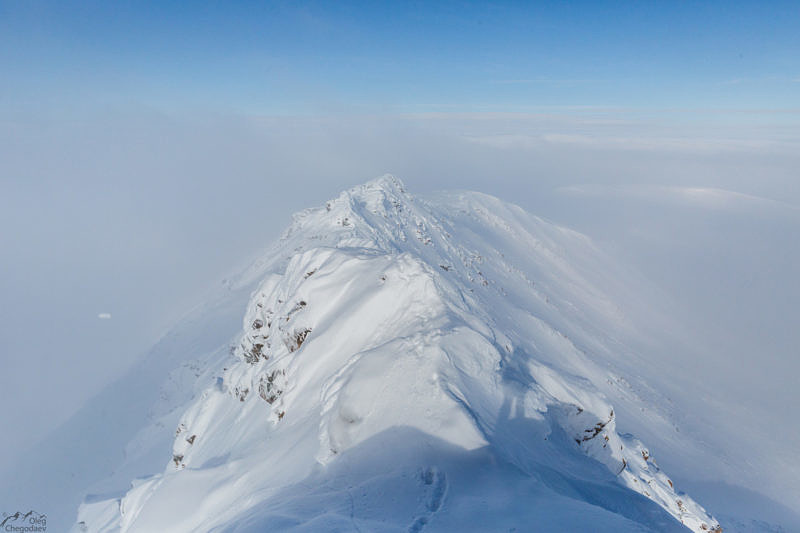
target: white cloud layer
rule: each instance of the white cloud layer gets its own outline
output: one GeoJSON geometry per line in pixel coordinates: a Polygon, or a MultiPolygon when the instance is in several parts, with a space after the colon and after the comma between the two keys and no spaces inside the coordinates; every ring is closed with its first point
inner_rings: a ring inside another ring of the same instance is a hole
{"type": "Polygon", "coordinates": [[[800,214],[800,207],[786,202],[714,187],[685,187],[677,186],[632,184],[608,186],[600,185],[571,185],[556,188],[557,192],[568,195],[592,196],[597,197],[609,196],[624,197],[645,201],[662,202],[668,202],[684,205],[689,205],[707,209],[737,210],[767,214],[800,214]]]}
{"type": "Polygon", "coordinates": [[[518,203],[527,210],[585,233],[661,286],[667,305],[689,329],[681,334],[693,351],[697,375],[711,385],[696,398],[698,409],[712,409],[715,402],[742,401],[743,442],[770,448],[778,466],[765,474],[763,491],[800,495],[800,486],[778,467],[792,457],[800,430],[785,423],[798,403],[796,303],[800,298],[796,264],[800,264],[798,169],[800,165],[798,114],[755,113],[692,116],[689,112],[649,114],[597,109],[552,110],[528,114],[503,113],[427,114],[392,116],[262,117],[212,114],[176,116],[139,108],[75,116],[0,116],[0,225],[13,231],[0,232],[4,261],[0,262],[0,350],[6,371],[0,381],[1,414],[20,437],[0,443],[0,457],[9,458],[60,423],[158,339],[173,320],[204,299],[205,292],[279,236],[292,212],[322,203],[345,188],[387,172],[400,176],[413,193],[442,189],[475,189],[518,203]],[[94,318],[106,306],[123,309],[98,328],[94,318]],[[786,435],[786,439],[758,442],[764,432],[786,435]],[[37,388],[14,376],[37,375],[37,388]]]}
{"type": "Polygon", "coordinates": [[[795,150],[800,151],[800,146],[797,142],[781,140],[672,137],[638,137],[594,136],[571,133],[545,133],[538,135],[500,134],[485,136],[468,137],[473,142],[498,148],[513,149],[545,148],[554,145],[574,146],[578,148],[589,148],[597,150],[647,151],[657,151],[698,154],[750,153],[752,154],[789,152],[795,150]]]}

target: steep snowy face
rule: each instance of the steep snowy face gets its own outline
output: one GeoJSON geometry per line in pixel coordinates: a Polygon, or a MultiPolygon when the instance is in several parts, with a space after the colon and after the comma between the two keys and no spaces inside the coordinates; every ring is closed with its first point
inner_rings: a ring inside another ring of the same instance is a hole
{"type": "MultiPolygon", "coordinates": [[[[625,382],[625,370],[637,364],[618,340],[631,332],[624,313],[600,289],[615,282],[615,267],[583,236],[533,217],[516,207],[477,193],[453,193],[426,200],[411,197],[397,179],[387,176],[343,193],[323,207],[300,212],[276,246],[232,284],[260,281],[244,314],[243,329],[231,348],[231,355],[202,393],[188,405],[175,434],[171,456],[163,473],[137,481],[122,498],[86,502],[79,511],[79,530],[157,531],[300,529],[356,529],[420,531],[424,527],[454,530],[466,516],[473,526],[540,522],[558,530],[583,512],[588,522],[571,525],[611,531],[672,530],[682,524],[697,532],[718,530],[719,524],[691,498],[678,492],[641,442],[616,430],[618,414],[605,393],[625,382]],[[481,478],[486,485],[480,495],[495,511],[469,511],[481,478]],[[511,499],[499,486],[522,486],[511,499]],[[380,502],[366,503],[375,491],[386,496],[380,502]],[[474,479],[454,482],[471,471],[474,479]],[[508,502],[528,493],[529,501],[508,502]]],[[[640,397],[620,407],[628,412],[640,397]]]]}

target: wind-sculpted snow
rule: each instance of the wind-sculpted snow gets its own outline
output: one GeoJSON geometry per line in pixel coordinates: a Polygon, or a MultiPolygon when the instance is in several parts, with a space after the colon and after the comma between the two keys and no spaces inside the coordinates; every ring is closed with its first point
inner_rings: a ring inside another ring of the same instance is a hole
{"type": "Polygon", "coordinates": [[[630,372],[639,362],[623,341],[634,332],[622,309],[607,296],[603,287],[618,284],[616,267],[582,235],[550,224],[489,196],[459,192],[425,200],[411,197],[397,179],[387,176],[346,192],[322,207],[300,212],[279,242],[230,286],[240,288],[258,280],[228,360],[202,371],[211,374],[204,390],[183,410],[171,450],[164,450],[164,472],[136,481],[122,497],[84,503],[76,530],[103,531],[483,531],[675,531],[686,527],[697,532],[718,530],[718,522],[687,495],[680,493],[639,440],[617,432],[618,417],[649,400],[656,426],[672,427],[663,402],[630,372]],[[620,400],[622,411],[606,399],[609,393],[620,400]]]}

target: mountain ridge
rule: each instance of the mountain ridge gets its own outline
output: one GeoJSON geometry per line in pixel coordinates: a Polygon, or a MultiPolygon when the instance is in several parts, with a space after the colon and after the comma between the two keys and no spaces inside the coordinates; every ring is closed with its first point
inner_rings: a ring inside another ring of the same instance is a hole
{"type": "MultiPolygon", "coordinates": [[[[261,280],[248,305],[241,334],[229,357],[218,354],[198,376],[214,382],[199,392],[180,418],[165,472],[136,483],[123,497],[88,501],[80,508],[78,529],[144,531],[149,528],[223,530],[286,487],[302,480],[385,432],[406,427],[429,437],[431,447],[454,446],[467,451],[487,450],[488,456],[539,481],[534,492],[546,494],[545,500],[569,497],[562,519],[587,502],[625,520],[629,527],[671,531],[670,519],[698,531],[714,530],[719,524],[688,496],[678,494],[639,440],[616,432],[617,415],[594,382],[622,378],[612,371],[627,355],[610,356],[618,341],[601,332],[606,326],[624,334],[630,329],[621,310],[581,274],[587,264],[601,267],[605,261],[585,236],[548,223],[486,195],[454,192],[431,201],[410,196],[400,181],[388,175],[345,192],[322,207],[301,211],[275,246],[228,286],[235,291],[261,280]],[[208,502],[211,517],[165,511],[185,492],[208,502]],[[273,463],[277,454],[285,464],[271,468],[265,482],[262,461],[273,463]],[[241,485],[261,493],[242,503],[241,485]]],[[[448,510],[457,507],[459,487],[450,484],[448,501],[438,500],[435,519],[420,515],[407,530],[456,519],[448,510]]],[[[439,467],[426,467],[422,476],[424,486],[433,485],[439,467]]],[[[276,517],[250,517],[258,524],[276,517]]]]}

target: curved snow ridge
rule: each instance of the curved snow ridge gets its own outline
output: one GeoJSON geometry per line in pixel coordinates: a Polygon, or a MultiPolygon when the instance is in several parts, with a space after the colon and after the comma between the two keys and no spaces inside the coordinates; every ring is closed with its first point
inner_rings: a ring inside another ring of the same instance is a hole
{"type": "MultiPolygon", "coordinates": [[[[608,262],[584,236],[550,224],[490,197],[469,192],[444,196],[429,202],[411,197],[397,178],[386,176],[345,192],[324,206],[299,213],[279,243],[241,277],[262,279],[245,311],[243,329],[229,359],[200,396],[188,406],[176,431],[171,457],[163,473],[139,483],[118,501],[82,506],[78,519],[103,531],[194,531],[228,527],[280,493],[397,428],[408,428],[465,451],[487,450],[537,481],[546,493],[585,501],[650,528],[655,515],[644,502],[651,502],[695,532],[720,530],[717,521],[688,496],[679,494],[640,441],[617,432],[615,411],[599,389],[622,362],[613,336],[625,334],[624,314],[585,274],[584,264],[601,268],[608,262]],[[628,505],[603,494],[612,484],[644,497],[628,505]],[[199,503],[204,513],[192,513],[199,503]]],[[[421,530],[443,507],[445,472],[428,465],[430,504],[412,523],[411,529],[421,530]]],[[[387,461],[399,451],[386,449],[387,461]]]]}

